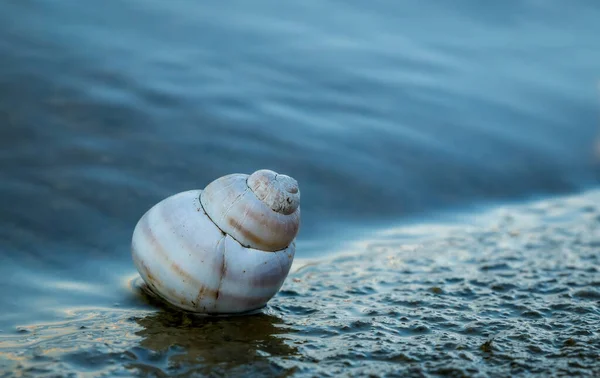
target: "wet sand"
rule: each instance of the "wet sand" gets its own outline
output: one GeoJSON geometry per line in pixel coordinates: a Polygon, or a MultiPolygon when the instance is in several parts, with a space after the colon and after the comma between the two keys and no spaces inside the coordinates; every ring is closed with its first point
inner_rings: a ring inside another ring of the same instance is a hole
{"type": "Polygon", "coordinates": [[[341,374],[367,376],[512,376],[530,373],[545,376],[597,376],[600,372],[600,233],[600,191],[593,191],[577,195],[502,207],[460,217],[451,222],[412,224],[380,231],[368,239],[347,246],[344,251],[326,259],[298,260],[281,291],[264,309],[252,315],[233,317],[200,317],[166,308],[145,292],[135,275],[123,277],[123,303],[129,298],[135,306],[116,305],[112,308],[65,308],[62,321],[28,324],[0,333],[0,369],[9,372],[3,376],[66,376],[70,374],[118,376],[216,376],[242,374],[257,376],[337,376],[341,374]]]}

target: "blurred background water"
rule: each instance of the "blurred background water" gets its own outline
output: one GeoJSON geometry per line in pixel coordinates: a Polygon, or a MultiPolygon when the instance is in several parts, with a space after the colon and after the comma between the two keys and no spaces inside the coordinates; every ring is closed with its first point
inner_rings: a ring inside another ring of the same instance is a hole
{"type": "Polygon", "coordinates": [[[269,168],[296,177],[302,190],[303,223],[298,243],[298,258],[316,258],[344,248],[342,243],[398,222],[507,201],[574,192],[596,186],[600,175],[595,146],[599,128],[600,4],[595,1],[530,0],[493,2],[356,1],[314,0],[293,3],[271,0],[222,2],[111,0],[99,2],[34,0],[0,1],[0,279],[0,330],[9,330],[19,324],[56,318],[58,309],[84,305],[108,305],[127,302],[119,288],[123,276],[134,272],[129,250],[131,233],[138,218],[152,205],[172,193],[203,186],[223,174],[269,168]]]}

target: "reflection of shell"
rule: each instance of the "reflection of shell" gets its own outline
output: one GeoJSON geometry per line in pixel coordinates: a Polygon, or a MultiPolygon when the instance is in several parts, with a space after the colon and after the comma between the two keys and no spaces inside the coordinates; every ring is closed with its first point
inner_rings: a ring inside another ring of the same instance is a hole
{"type": "Polygon", "coordinates": [[[300,218],[299,193],[295,179],[269,171],[259,171],[252,175],[229,175],[215,181],[207,186],[206,191],[196,190],[179,193],[160,202],[143,215],[135,228],[132,241],[133,260],[141,276],[153,291],[172,304],[186,310],[207,313],[230,313],[247,311],[262,307],[281,287],[290,269],[295,253],[295,237],[298,231],[300,218]],[[248,186],[257,181],[262,182],[253,188],[248,186]],[[273,189],[264,191],[266,184],[272,185],[273,189]]]}
{"type": "MultiPolygon", "coordinates": [[[[282,336],[291,331],[280,317],[262,314],[238,317],[228,315],[218,320],[212,317],[194,316],[172,311],[159,311],[135,317],[136,331],[141,349],[133,348],[133,353],[142,352],[141,361],[134,365],[141,376],[156,376],[157,369],[169,365],[168,372],[176,376],[196,376],[200,377],[211,376],[273,376],[272,358],[298,356],[299,351],[282,336]],[[151,355],[158,355],[162,359],[143,363],[149,351],[151,355]]],[[[281,372],[287,373],[289,369],[285,369],[281,372]]]]}

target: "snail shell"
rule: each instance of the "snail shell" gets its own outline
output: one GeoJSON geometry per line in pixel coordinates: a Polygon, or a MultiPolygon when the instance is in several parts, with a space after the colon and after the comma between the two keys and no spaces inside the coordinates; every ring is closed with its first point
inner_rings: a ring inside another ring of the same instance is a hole
{"type": "Polygon", "coordinates": [[[275,295],[282,285],[291,267],[295,253],[295,238],[299,230],[300,220],[300,193],[296,179],[268,170],[259,170],[251,175],[235,174],[224,176],[212,182],[203,190],[193,190],[179,193],[165,199],[154,206],[143,215],[135,227],[132,240],[132,252],[134,264],[144,280],[154,292],[173,305],[189,311],[207,313],[234,313],[248,311],[262,307],[275,295]]]}

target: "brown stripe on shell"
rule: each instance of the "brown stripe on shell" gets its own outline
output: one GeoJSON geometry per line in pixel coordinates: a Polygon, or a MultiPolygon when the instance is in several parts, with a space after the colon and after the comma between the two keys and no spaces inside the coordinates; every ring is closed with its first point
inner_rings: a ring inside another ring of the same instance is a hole
{"type": "Polygon", "coordinates": [[[158,254],[160,254],[163,259],[170,261],[166,253],[158,241],[153,232],[150,226],[149,221],[149,214],[145,214],[147,215],[142,218],[141,227],[142,231],[145,237],[147,238],[158,254]]]}
{"type": "MultiPolygon", "coordinates": [[[[166,252],[154,234],[150,226],[148,217],[143,217],[145,218],[142,224],[142,229],[146,237],[157,252],[162,258],[171,263],[170,268],[194,285],[199,287],[198,293],[195,299],[191,302],[177,293],[173,290],[166,287],[151,274],[147,266],[142,263],[146,274],[149,278],[158,294],[164,293],[163,297],[168,294],[168,298],[163,298],[172,304],[185,306],[200,309],[201,300],[207,297],[215,300],[215,307],[224,300],[229,300],[244,304],[244,306],[254,306],[259,307],[267,301],[267,298],[261,297],[244,297],[229,293],[223,293],[220,289],[221,284],[226,275],[227,269],[224,255],[223,262],[218,268],[221,272],[219,286],[217,290],[212,289],[202,284],[176,264],[170,261],[166,252]]],[[[273,279],[265,280],[250,280],[250,284],[254,286],[261,287],[275,286],[282,281],[282,277],[274,276],[273,279]]],[[[237,277],[230,276],[228,279],[235,282],[237,277]]],[[[224,235],[219,244],[225,239],[224,235]]],[[[169,219],[164,219],[167,223],[169,219]]]]}
{"type": "Polygon", "coordinates": [[[147,280],[150,285],[155,286],[160,283],[154,276],[150,271],[146,264],[141,260],[136,257],[135,258],[135,259],[138,264],[138,265],[146,277],[147,280]]]}
{"type": "Polygon", "coordinates": [[[201,305],[202,300],[207,296],[215,300],[214,309],[225,302],[233,303],[237,306],[244,307],[246,311],[261,307],[271,298],[269,297],[251,297],[239,296],[234,294],[211,289],[205,286],[201,287],[195,300],[190,301],[186,298],[181,296],[175,291],[164,286],[161,282],[157,280],[150,274],[147,266],[142,263],[142,267],[149,281],[148,283],[153,288],[154,292],[167,302],[177,306],[183,306],[192,309],[200,310],[202,307],[202,312],[207,312],[206,304],[201,305]]]}
{"type": "MultiPolygon", "coordinates": [[[[198,307],[203,298],[207,295],[205,294],[211,294],[211,290],[206,287],[207,286],[202,286],[199,290],[197,295],[196,298],[196,302],[195,304],[193,300],[191,303],[197,307],[198,307]]],[[[216,297],[216,295],[211,295],[211,297],[216,297]]]]}
{"type": "MultiPolygon", "coordinates": [[[[277,229],[278,232],[293,233],[294,239],[299,229],[299,223],[297,220],[297,211],[291,214],[286,216],[280,214],[281,217],[285,217],[283,223],[276,222],[272,224],[267,217],[262,216],[257,212],[251,211],[247,213],[251,219],[256,222],[269,227],[273,229],[277,229]],[[292,219],[292,221],[289,220],[292,219]]],[[[287,245],[286,246],[280,249],[284,249],[287,245]]]]}
{"type": "Polygon", "coordinates": [[[225,235],[218,241],[217,246],[221,243],[223,242],[223,250],[222,263],[219,277],[219,281],[217,289],[215,291],[215,308],[216,308],[220,294],[221,287],[227,271],[226,250],[226,245],[225,241],[226,235],[225,235]]]}
{"type": "Polygon", "coordinates": [[[227,220],[230,226],[231,226],[241,233],[245,238],[249,240],[255,245],[260,247],[260,249],[265,248],[271,249],[277,247],[277,244],[270,243],[252,232],[246,229],[242,224],[232,217],[228,217],[227,220]]]}
{"type": "Polygon", "coordinates": [[[203,298],[209,297],[215,300],[215,309],[221,303],[228,301],[244,307],[252,307],[252,309],[261,307],[271,298],[263,297],[249,297],[234,295],[236,294],[211,289],[205,286],[201,286],[196,297],[195,301],[189,301],[185,298],[181,296],[173,290],[166,287],[152,274],[146,264],[142,261],[138,260],[142,269],[148,280],[148,284],[151,285],[156,294],[160,296],[164,300],[176,306],[182,305],[189,308],[194,308],[200,310],[202,306],[206,312],[206,307],[200,305],[203,298]]]}
{"type": "Polygon", "coordinates": [[[177,264],[175,262],[171,261],[167,253],[158,240],[150,227],[149,221],[149,217],[144,217],[142,224],[142,229],[144,234],[150,242],[154,248],[157,253],[168,263],[170,263],[170,269],[174,271],[192,284],[198,287],[204,287],[205,285],[201,282],[185,271],[177,264]]]}
{"type": "MultiPolygon", "coordinates": [[[[236,307],[243,307],[247,311],[264,306],[264,304],[272,297],[249,297],[236,295],[232,293],[224,292],[217,290],[213,290],[205,286],[201,287],[195,300],[190,301],[186,298],[180,295],[174,290],[164,286],[160,281],[149,281],[156,294],[160,296],[164,300],[176,306],[183,306],[193,310],[193,309],[204,312],[209,312],[205,304],[200,304],[204,298],[209,297],[215,300],[214,309],[226,302],[234,303],[236,307]]],[[[144,265],[145,271],[148,272],[148,268],[144,265]]]]}
{"type": "Polygon", "coordinates": [[[186,306],[187,304],[187,299],[181,296],[173,290],[167,287],[151,273],[149,269],[146,264],[142,261],[138,259],[138,261],[143,272],[146,276],[147,282],[151,287],[155,293],[168,302],[179,305],[180,304],[186,306]],[[163,292],[167,292],[169,299],[165,298],[163,292]]]}
{"type": "MultiPolygon", "coordinates": [[[[184,237],[180,239],[183,243],[183,247],[189,252],[195,254],[196,248],[190,244],[187,238],[184,237]]],[[[207,216],[211,223],[217,228],[218,232],[224,234],[223,231],[218,228],[210,218],[202,206],[199,198],[195,198],[195,201],[198,201],[197,204],[199,206],[198,210],[201,210],[203,215],[207,216]]],[[[167,212],[161,210],[159,213],[160,218],[167,224],[171,224],[171,215],[167,212]]],[[[214,264],[213,268],[214,272],[219,270],[221,264],[214,264]]],[[[216,244],[215,249],[217,249],[222,239],[216,244]]]]}
{"type": "MultiPolygon", "coordinates": [[[[199,197],[200,206],[208,218],[212,220],[216,227],[227,233],[242,245],[267,252],[272,252],[285,249],[296,236],[299,229],[299,206],[294,213],[287,215],[278,213],[266,204],[248,184],[249,175],[229,175],[216,180],[209,184],[204,190],[199,197]],[[249,226],[249,222],[263,229],[262,231],[249,226]]],[[[258,191],[262,194],[267,195],[272,192],[258,191]]],[[[256,179],[264,177],[257,174],[256,179]]],[[[267,180],[264,184],[268,184],[271,180],[267,180]]]]}
{"type": "MultiPolygon", "coordinates": [[[[222,264],[220,274],[219,283],[216,292],[216,298],[214,299],[218,299],[223,281],[226,275],[227,271],[226,249],[226,244],[224,244],[223,249],[222,264]]],[[[226,236],[225,236],[220,240],[223,241],[226,236]]],[[[215,305],[216,307],[216,302],[215,305]]]]}

